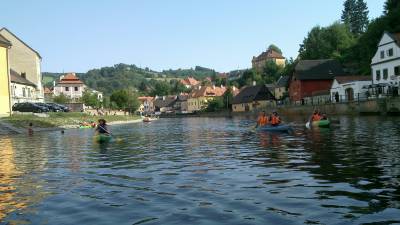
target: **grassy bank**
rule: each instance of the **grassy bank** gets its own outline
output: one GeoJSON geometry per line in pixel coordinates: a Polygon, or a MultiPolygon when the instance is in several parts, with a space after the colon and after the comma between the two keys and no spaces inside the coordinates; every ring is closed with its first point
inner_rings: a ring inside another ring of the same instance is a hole
{"type": "Polygon", "coordinates": [[[101,118],[104,118],[107,122],[124,121],[129,121],[139,119],[141,118],[138,116],[122,116],[116,115],[98,116],[94,116],[83,113],[77,113],[73,112],[67,113],[59,112],[61,113],[48,113],[49,117],[39,117],[31,114],[27,115],[19,114],[13,115],[10,117],[3,118],[0,120],[9,123],[16,127],[23,128],[27,128],[32,121],[34,127],[48,128],[55,127],[70,126],[74,126],[74,125],[78,126],[80,122],[85,122],[96,121],[101,118]]]}

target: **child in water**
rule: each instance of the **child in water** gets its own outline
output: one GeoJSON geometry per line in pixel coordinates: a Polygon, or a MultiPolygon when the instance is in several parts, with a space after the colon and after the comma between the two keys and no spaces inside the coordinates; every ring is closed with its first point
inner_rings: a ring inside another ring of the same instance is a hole
{"type": "Polygon", "coordinates": [[[28,129],[28,133],[29,135],[33,135],[33,123],[31,122],[30,121],[28,129]]]}

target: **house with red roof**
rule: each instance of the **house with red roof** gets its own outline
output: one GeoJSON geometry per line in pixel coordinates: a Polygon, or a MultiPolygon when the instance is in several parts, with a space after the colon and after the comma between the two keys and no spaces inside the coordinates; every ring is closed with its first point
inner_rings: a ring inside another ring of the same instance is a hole
{"type": "Polygon", "coordinates": [[[94,94],[96,94],[99,100],[102,101],[103,95],[101,92],[90,89],[77,77],[75,73],[69,73],[65,75],[60,77],[59,81],[55,84],[53,92],[54,96],[58,96],[62,94],[66,96],[72,100],[74,102],[78,102],[83,95],[83,93],[87,90],[91,91],[94,94]]]}
{"type": "Polygon", "coordinates": [[[188,78],[182,79],[180,81],[185,87],[190,89],[200,84],[200,81],[199,81],[192,77],[186,77],[188,78]]]}
{"type": "Polygon", "coordinates": [[[189,113],[202,110],[206,108],[207,108],[209,102],[217,98],[222,98],[223,95],[227,89],[227,88],[223,86],[219,87],[214,85],[212,86],[198,86],[197,88],[193,89],[191,93],[189,94],[189,98],[187,99],[187,103],[188,111],[189,113]]]}
{"type": "Polygon", "coordinates": [[[156,98],[149,96],[141,96],[137,98],[139,99],[140,105],[138,110],[140,113],[147,114],[151,114],[153,113],[155,109],[154,104],[154,99],[156,98]]]}

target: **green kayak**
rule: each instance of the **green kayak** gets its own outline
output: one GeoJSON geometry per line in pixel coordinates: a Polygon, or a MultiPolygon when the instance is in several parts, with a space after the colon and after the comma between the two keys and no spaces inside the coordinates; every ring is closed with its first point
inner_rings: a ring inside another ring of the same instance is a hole
{"type": "Polygon", "coordinates": [[[83,129],[92,128],[94,127],[88,125],[86,126],[79,126],[80,129],[83,129]]]}
{"type": "Polygon", "coordinates": [[[319,127],[326,128],[330,126],[330,121],[328,120],[321,120],[319,121],[313,121],[312,124],[314,127],[319,127]]]}
{"type": "Polygon", "coordinates": [[[100,134],[95,136],[95,141],[99,143],[104,143],[109,142],[112,138],[112,136],[105,134],[100,134]]]}

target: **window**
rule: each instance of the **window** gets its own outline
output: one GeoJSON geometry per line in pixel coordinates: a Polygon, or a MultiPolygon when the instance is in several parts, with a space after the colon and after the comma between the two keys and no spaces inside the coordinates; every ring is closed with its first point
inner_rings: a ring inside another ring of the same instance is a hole
{"type": "Polygon", "coordinates": [[[388,79],[388,69],[383,69],[383,79],[386,80],[388,79]]]}
{"type": "Polygon", "coordinates": [[[379,81],[381,77],[380,72],[380,70],[377,70],[376,73],[376,80],[379,81]]]}
{"type": "Polygon", "coordinates": [[[65,91],[69,91],[69,87],[65,87],[65,91]]]}
{"type": "Polygon", "coordinates": [[[77,91],[78,91],[79,88],[78,87],[74,87],[74,90],[77,91]]]}
{"type": "Polygon", "coordinates": [[[25,88],[22,88],[23,96],[24,97],[26,97],[26,92],[25,88]]]}
{"type": "Polygon", "coordinates": [[[395,68],[394,66],[394,75],[398,75],[396,76],[400,75],[400,66],[396,66],[395,68]]]}
{"type": "Polygon", "coordinates": [[[385,58],[385,56],[384,51],[381,51],[380,53],[380,57],[381,59],[385,58]]]}
{"type": "Polygon", "coordinates": [[[393,48],[392,48],[388,50],[387,49],[387,54],[389,57],[393,56],[393,48]]]}
{"type": "Polygon", "coordinates": [[[31,97],[31,90],[28,89],[28,97],[31,97]]]}

